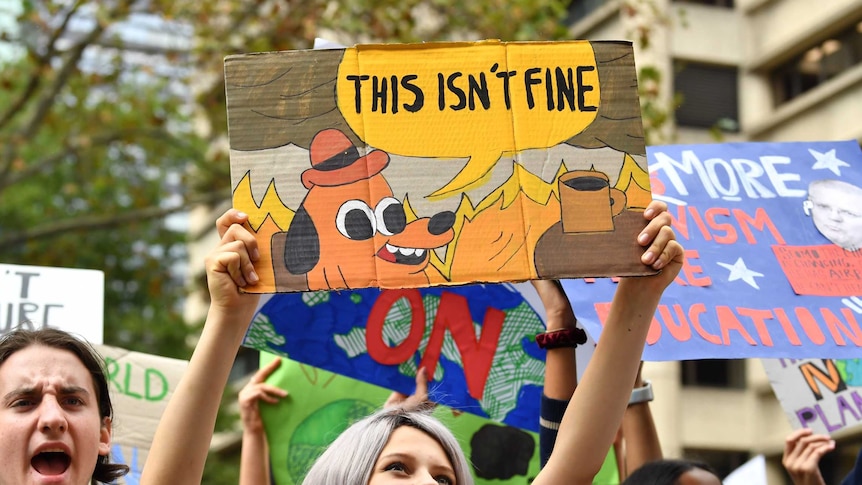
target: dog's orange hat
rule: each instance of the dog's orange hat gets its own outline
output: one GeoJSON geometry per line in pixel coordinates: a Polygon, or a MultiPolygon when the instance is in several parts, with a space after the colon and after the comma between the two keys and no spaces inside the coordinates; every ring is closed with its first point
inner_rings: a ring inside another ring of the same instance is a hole
{"type": "Polygon", "coordinates": [[[301,181],[308,190],[313,186],[339,186],[370,178],[383,170],[389,164],[389,156],[386,152],[379,150],[373,150],[360,157],[357,148],[342,131],[335,129],[325,129],[316,134],[310,145],[310,157],[312,168],[305,170],[301,176],[301,181]]]}

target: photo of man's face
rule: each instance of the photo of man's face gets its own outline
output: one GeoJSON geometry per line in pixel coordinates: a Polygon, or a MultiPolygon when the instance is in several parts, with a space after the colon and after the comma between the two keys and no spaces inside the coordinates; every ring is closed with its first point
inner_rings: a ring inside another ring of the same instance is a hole
{"type": "Polygon", "coordinates": [[[862,249],[862,188],[837,180],[820,180],[812,182],[809,186],[809,198],[811,215],[814,223],[819,232],[832,242],[845,250],[852,251],[862,249]]]}

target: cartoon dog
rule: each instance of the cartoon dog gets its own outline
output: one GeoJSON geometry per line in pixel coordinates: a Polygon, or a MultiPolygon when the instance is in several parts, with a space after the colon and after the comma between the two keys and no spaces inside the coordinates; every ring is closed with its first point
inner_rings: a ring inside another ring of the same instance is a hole
{"type": "Polygon", "coordinates": [[[326,129],[315,135],[310,146],[311,168],[302,172],[301,181],[308,191],[288,227],[283,247],[283,261],[288,273],[293,276],[306,275],[308,289],[335,289],[367,287],[420,286],[429,284],[429,277],[425,270],[429,263],[430,251],[448,244],[454,239],[455,214],[449,211],[440,212],[429,218],[421,218],[407,223],[403,204],[396,198],[381,172],[389,164],[389,155],[381,150],[373,150],[362,156],[344,133],[336,129],[326,129]]]}

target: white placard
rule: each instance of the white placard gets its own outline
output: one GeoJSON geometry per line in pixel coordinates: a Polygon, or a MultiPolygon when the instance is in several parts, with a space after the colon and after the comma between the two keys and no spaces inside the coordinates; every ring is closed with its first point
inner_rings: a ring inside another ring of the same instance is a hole
{"type": "Polygon", "coordinates": [[[767,485],[767,478],[765,457],[762,455],[757,455],[734,471],[724,479],[723,484],[726,485],[767,485]]]}
{"type": "Polygon", "coordinates": [[[95,344],[101,344],[103,340],[104,302],[104,272],[94,270],[0,264],[0,335],[22,324],[27,328],[40,328],[49,327],[61,329],[78,335],[95,344]]]}
{"type": "Polygon", "coordinates": [[[810,428],[817,433],[831,435],[840,430],[862,426],[862,359],[761,359],[775,394],[794,429],[805,427],[810,428]]]}
{"type": "Polygon", "coordinates": [[[112,435],[112,462],[128,464],[131,470],[124,480],[127,485],[135,485],[145,463],[157,425],[187,366],[188,361],[129,351],[121,348],[100,345],[96,348],[105,359],[105,364],[114,412],[112,435]]]}

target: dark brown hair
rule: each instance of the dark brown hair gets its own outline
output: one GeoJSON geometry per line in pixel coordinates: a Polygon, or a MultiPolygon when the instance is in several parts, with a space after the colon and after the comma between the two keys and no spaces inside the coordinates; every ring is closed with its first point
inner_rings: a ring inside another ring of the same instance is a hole
{"type": "Polygon", "coordinates": [[[622,485],[678,485],[680,477],[687,472],[698,469],[701,469],[714,475],[718,478],[717,472],[705,463],[691,460],[675,459],[664,459],[646,463],[629,475],[622,483],[622,485]]]}
{"type": "MultiPolygon", "coordinates": [[[[113,410],[109,392],[109,388],[103,365],[104,360],[89,343],[61,330],[49,328],[35,330],[16,329],[0,338],[0,367],[14,353],[34,345],[39,345],[69,351],[76,355],[91,375],[95,389],[98,395],[98,406],[101,418],[113,418],[113,410]]],[[[110,483],[130,472],[126,464],[110,464],[110,456],[99,455],[92,477],[96,481],[110,483]]]]}

